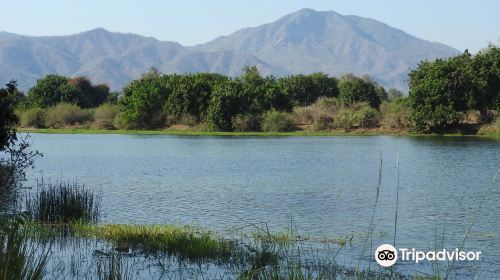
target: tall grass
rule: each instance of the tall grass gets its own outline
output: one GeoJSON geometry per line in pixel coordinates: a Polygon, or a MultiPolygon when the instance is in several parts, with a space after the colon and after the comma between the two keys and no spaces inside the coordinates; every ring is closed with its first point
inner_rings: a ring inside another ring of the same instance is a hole
{"type": "Polygon", "coordinates": [[[14,218],[15,219],[0,218],[0,280],[11,280],[15,279],[30,280],[34,280],[43,279],[45,275],[45,269],[49,256],[50,248],[46,247],[39,249],[35,243],[28,238],[27,228],[21,226],[21,220],[14,218]]]}
{"type": "Polygon", "coordinates": [[[101,199],[99,195],[77,183],[58,183],[54,184],[50,183],[46,185],[42,180],[37,186],[37,192],[29,196],[26,200],[26,211],[32,220],[43,223],[68,223],[81,222],[85,223],[98,221],[100,214],[100,205],[101,199]]]}
{"type": "Polygon", "coordinates": [[[209,232],[201,231],[197,231],[188,227],[182,227],[170,225],[143,225],[107,224],[103,225],[87,224],[76,224],[73,229],[73,235],[88,238],[95,238],[105,241],[112,242],[118,250],[122,251],[137,250],[152,253],[160,251],[183,258],[194,261],[207,260],[227,260],[240,251],[236,241],[222,238],[209,232]]]}

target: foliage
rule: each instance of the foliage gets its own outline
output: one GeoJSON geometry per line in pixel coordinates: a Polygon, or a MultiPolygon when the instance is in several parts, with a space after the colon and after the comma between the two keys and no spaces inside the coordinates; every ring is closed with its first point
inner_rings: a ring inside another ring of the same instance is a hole
{"type": "Polygon", "coordinates": [[[68,80],[68,84],[74,86],[81,94],[79,99],[76,104],[83,108],[93,108],[98,106],[106,102],[110,96],[109,90],[110,92],[109,86],[105,84],[93,85],[88,78],[80,76],[68,80]]]}
{"type": "Polygon", "coordinates": [[[396,98],[391,100],[391,102],[383,102],[380,107],[380,111],[384,124],[388,125],[392,128],[399,129],[406,129],[411,126],[409,118],[410,116],[410,110],[408,107],[406,98],[396,98]]]}
{"type": "Polygon", "coordinates": [[[95,109],[94,114],[94,124],[97,128],[110,129],[114,129],[115,120],[119,112],[119,110],[118,106],[105,103],[95,109]]]}
{"type": "Polygon", "coordinates": [[[15,100],[17,93],[17,81],[10,81],[5,88],[0,88],[0,151],[2,151],[6,148],[16,140],[15,126],[18,122],[18,119],[14,112],[15,100]]]}
{"type": "Polygon", "coordinates": [[[51,74],[39,79],[36,83],[28,92],[28,102],[31,107],[40,107],[44,108],[56,105],[61,102],[76,104],[82,99],[82,92],[78,90],[78,88],[68,83],[68,78],[62,76],[51,74]]]}
{"type": "Polygon", "coordinates": [[[38,80],[35,85],[28,92],[27,101],[30,107],[38,107],[45,108],[54,106],[60,103],[68,103],[75,104],[81,107],[86,108],[94,107],[98,106],[106,101],[109,95],[109,86],[102,84],[94,86],[86,77],[76,77],[71,79],[66,77],[53,74],[50,74],[38,80]]]}
{"type": "Polygon", "coordinates": [[[45,269],[49,258],[50,250],[49,246],[43,247],[38,251],[39,247],[30,241],[28,230],[22,226],[23,222],[22,218],[15,218],[7,219],[0,217],[0,280],[20,279],[27,280],[34,280],[43,279],[45,275],[45,269]]]}
{"type": "Polygon", "coordinates": [[[293,107],[300,106],[308,106],[315,102],[320,96],[331,97],[337,97],[339,93],[338,86],[338,80],[323,73],[315,73],[308,75],[303,75],[301,74],[280,78],[277,82],[280,89],[283,93],[290,101],[289,101],[293,107]]]}
{"type": "Polygon", "coordinates": [[[268,132],[284,132],[293,130],[294,124],[293,120],[290,114],[288,113],[276,111],[271,111],[267,112],[263,115],[261,127],[263,131],[268,132]]]}
{"type": "Polygon", "coordinates": [[[60,103],[55,106],[47,109],[46,111],[45,124],[48,127],[52,127],[56,128],[68,126],[73,126],[79,124],[83,124],[92,121],[92,114],[89,110],[82,109],[76,105],[65,103],[60,103]]]}
{"type": "Polygon", "coordinates": [[[359,109],[356,110],[355,115],[355,119],[358,126],[362,128],[373,128],[377,126],[379,121],[379,112],[371,107],[367,105],[361,105],[359,109]]]}
{"type": "Polygon", "coordinates": [[[77,236],[90,237],[113,242],[121,247],[126,246],[126,250],[139,246],[148,252],[165,251],[171,254],[194,261],[207,260],[220,260],[229,259],[238,250],[236,241],[231,240],[227,240],[217,236],[209,232],[204,232],[196,231],[188,227],[181,227],[170,225],[131,225],[109,224],[101,225],[89,224],[91,225],[77,224],[74,229],[77,236]]]}
{"type": "Polygon", "coordinates": [[[221,83],[215,86],[209,103],[207,119],[213,129],[224,131],[230,131],[233,129],[231,121],[234,116],[240,113],[241,99],[240,93],[242,92],[242,85],[237,81],[228,81],[230,82],[221,83]]]}
{"type": "Polygon", "coordinates": [[[487,116],[488,110],[493,110],[500,111],[500,47],[493,45],[489,45],[489,47],[482,50],[473,58],[473,72],[475,75],[475,82],[481,90],[479,92],[475,93],[473,109],[480,110],[483,121],[487,116]]]}
{"type": "Polygon", "coordinates": [[[168,97],[164,106],[164,112],[166,115],[179,117],[183,115],[188,115],[194,117],[196,122],[199,122],[206,117],[209,102],[214,86],[220,83],[226,82],[228,78],[219,74],[211,73],[197,73],[199,74],[185,75],[178,75],[168,76],[168,87],[171,88],[171,92],[168,97]]]}
{"type": "Polygon", "coordinates": [[[374,83],[370,78],[369,80],[356,77],[351,74],[342,77],[339,82],[339,99],[340,103],[344,106],[349,106],[355,103],[360,102],[366,102],[373,108],[378,108],[381,103],[381,99],[374,83]]]}
{"type": "Polygon", "coordinates": [[[38,183],[38,190],[33,197],[29,197],[26,202],[26,211],[32,220],[43,223],[67,223],[80,222],[84,223],[91,222],[98,222],[100,214],[100,196],[96,194],[92,191],[76,183],[72,184],[67,184],[61,183],[45,185],[43,181],[38,183]]]}
{"type": "Polygon", "coordinates": [[[165,120],[165,115],[163,109],[164,105],[169,93],[171,92],[171,88],[166,85],[168,78],[157,74],[150,74],[142,77],[141,79],[132,81],[129,85],[124,88],[122,97],[120,101],[121,109],[120,120],[122,125],[129,128],[153,129],[163,127],[165,120]]]}
{"type": "Polygon", "coordinates": [[[409,103],[411,110],[410,118],[414,123],[414,131],[419,132],[437,132],[441,133],[458,124],[470,110],[480,110],[482,122],[487,121],[488,110],[498,110],[500,97],[500,48],[491,44],[489,47],[480,51],[477,55],[473,56],[466,51],[461,55],[445,59],[438,59],[434,61],[422,61],[417,68],[412,70],[409,75],[410,90],[409,103]]]}
{"type": "Polygon", "coordinates": [[[20,125],[23,127],[28,128],[41,128],[45,127],[45,110],[41,108],[37,107],[33,107],[19,112],[20,118],[20,125]]]}
{"type": "Polygon", "coordinates": [[[467,52],[463,53],[465,54],[447,59],[438,59],[433,62],[425,61],[420,63],[417,68],[411,71],[409,75],[410,90],[409,103],[412,110],[411,119],[415,124],[415,131],[422,132],[428,131],[441,132],[451,125],[457,124],[464,112],[474,104],[474,93],[478,91],[477,85],[473,82],[474,78],[471,55],[467,52]]]}
{"type": "Polygon", "coordinates": [[[258,116],[254,115],[245,115],[239,114],[232,118],[232,125],[235,131],[239,132],[243,132],[260,131],[260,119],[258,116]]]}

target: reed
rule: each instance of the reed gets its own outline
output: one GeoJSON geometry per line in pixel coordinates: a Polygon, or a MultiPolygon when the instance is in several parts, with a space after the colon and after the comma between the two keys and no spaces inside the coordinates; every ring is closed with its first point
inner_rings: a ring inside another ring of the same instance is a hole
{"type": "Polygon", "coordinates": [[[45,275],[45,268],[49,257],[50,247],[36,244],[29,239],[29,233],[27,233],[27,228],[23,227],[20,220],[16,218],[0,218],[0,280],[9,280],[13,279],[34,280],[43,279],[45,275]]]}
{"type": "Polygon", "coordinates": [[[101,200],[100,196],[84,186],[77,183],[50,183],[46,185],[43,181],[37,183],[37,192],[27,197],[26,202],[26,211],[32,220],[41,223],[68,223],[81,222],[86,223],[98,221],[100,216],[100,204],[101,200]]]}

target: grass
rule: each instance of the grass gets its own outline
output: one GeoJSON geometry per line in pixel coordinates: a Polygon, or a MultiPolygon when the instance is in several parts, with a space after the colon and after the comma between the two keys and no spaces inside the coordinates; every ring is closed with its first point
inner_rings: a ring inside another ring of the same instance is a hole
{"type": "Polygon", "coordinates": [[[46,184],[42,181],[37,183],[38,191],[32,195],[28,196],[26,203],[26,211],[32,220],[42,223],[51,223],[98,222],[100,213],[100,196],[82,186],[75,183],[71,184],[67,183],[46,184]]]}
{"type": "Polygon", "coordinates": [[[225,239],[210,232],[196,230],[190,227],[183,227],[171,225],[140,225],[118,224],[75,224],[72,229],[74,237],[94,238],[105,241],[112,242],[117,250],[122,251],[129,251],[138,250],[145,252],[154,253],[158,251],[195,261],[206,260],[229,260],[239,249],[236,241],[225,239]]]}
{"type": "Polygon", "coordinates": [[[18,219],[6,219],[0,217],[0,280],[9,280],[13,279],[34,280],[43,279],[45,275],[45,268],[49,259],[50,247],[41,248],[41,252],[38,250],[37,245],[29,240],[28,228],[21,226],[21,221],[18,219]]]}
{"type": "Polygon", "coordinates": [[[406,131],[376,130],[378,129],[361,129],[346,131],[341,130],[323,131],[313,131],[305,130],[285,132],[234,132],[207,131],[189,130],[175,130],[171,129],[159,130],[111,130],[101,129],[79,128],[41,128],[37,129],[29,128],[18,128],[18,132],[31,133],[54,134],[116,134],[139,135],[166,135],[189,136],[218,136],[241,137],[311,137],[334,136],[382,136],[380,135],[395,136],[424,137],[465,137],[492,138],[496,139],[500,138],[500,134],[496,133],[484,133],[475,135],[449,134],[440,135],[438,134],[413,134],[406,131]]]}

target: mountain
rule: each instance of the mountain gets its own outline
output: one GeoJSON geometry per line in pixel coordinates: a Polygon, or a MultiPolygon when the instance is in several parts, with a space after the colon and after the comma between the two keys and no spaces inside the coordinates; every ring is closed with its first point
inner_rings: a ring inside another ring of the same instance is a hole
{"type": "Polygon", "coordinates": [[[320,71],[335,75],[340,75],[351,72],[359,75],[368,74],[385,86],[400,88],[406,88],[408,69],[415,66],[420,61],[424,59],[431,59],[459,54],[457,50],[442,44],[429,42],[412,36],[402,31],[375,20],[354,16],[344,16],[332,11],[320,12],[309,9],[303,9],[297,12],[283,17],[275,22],[252,28],[242,29],[228,36],[220,37],[208,43],[196,46],[196,49],[206,51],[220,51],[224,50],[239,51],[250,53],[272,65],[279,66],[289,73],[308,73],[320,71]]]}
{"type": "Polygon", "coordinates": [[[5,82],[15,78],[24,90],[32,86],[38,78],[50,73],[56,73],[69,76],[85,75],[96,83],[107,83],[115,90],[119,90],[131,80],[137,78],[149,68],[154,67],[165,73],[173,73],[216,72],[232,76],[240,75],[243,66],[256,65],[264,75],[271,74],[278,76],[300,73],[308,73],[320,71],[337,76],[342,74],[351,72],[357,75],[368,74],[385,86],[406,89],[405,82],[409,68],[415,66],[420,60],[457,55],[458,51],[445,45],[421,40],[378,21],[354,16],[344,16],[332,11],[320,12],[308,9],[303,9],[271,23],[251,28],[242,29],[230,35],[217,38],[210,42],[192,47],[186,47],[174,42],[163,41],[133,34],[113,33],[100,28],[70,36],[48,36],[36,37],[0,32],[0,81],[5,82]]]}

